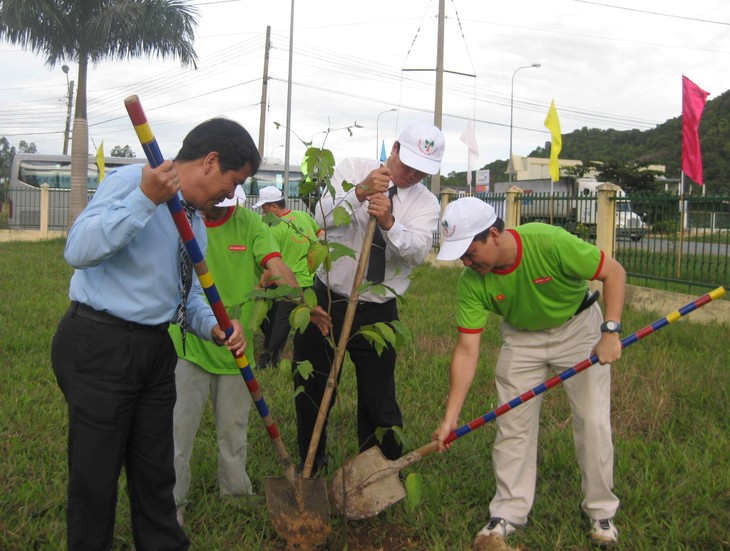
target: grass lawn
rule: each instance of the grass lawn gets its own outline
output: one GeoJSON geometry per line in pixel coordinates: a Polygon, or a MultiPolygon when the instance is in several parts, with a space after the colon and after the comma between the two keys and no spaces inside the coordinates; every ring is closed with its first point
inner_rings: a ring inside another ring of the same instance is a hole
{"type": "MultiPolygon", "coordinates": [[[[615,491],[622,503],[616,518],[622,550],[730,550],[730,374],[726,324],[693,324],[692,314],[625,350],[623,359],[614,365],[612,386],[615,457],[615,491]]],[[[65,404],[50,367],[50,343],[57,324],[68,303],[67,292],[71,271],[62,258],[63,240],[0,245],[0,550],[65,549],[66,419],[65,404]]],[[[495,432],[493,423],[459,440],[447,453],[428,456],[404,473],[419,472],[423,478],[423,502],[412,511],[400,502],[372,520],[346,522],[333,514],[333,532],[323,549],[376,550],[466,550],[488,518],[488,503],[495,491],[490,452],[495,432]]],[[[441,417],[448,386],[448,364],[456,335],[454,326],[456,269],[418,268],[413,283],[401,306],[401,318],[414,334],[414,343],[401,353],[397,370],[399,401],[405,417],[406,451],[425,445],[441,417]]],[[[580,509],[580,481],[573,448],[570,413],[562,388],[544,394],[537,493],[528,527],[509,541],[530,550],[589,549],[586,521],[580,509]]],[[[264,501],[236,506],[219,500],[216,476],[216,445],[210,408],[201,425],[193,459],[193,476],[186,528],[194,549],[283,549],[283,543],[270,522],[264,501]]],[[[465,423],[496,407],[492,368],[500,345],[498,318],[490,318],[483,337],[480,366],[461,418],[465,423]]],[[[354,373],[349,364],[344,365],[339,404],[330,422],[330,453],[334,467],[340,467],[343,456],[356,453],[354,373]]],[[[291,375],[282,368],[255,372],[291,455],[295,452],[295,435],[291,375]]],[[[257,493],[263,495],[262,477],[283,477],[273,448],[254,409],[250,421],[248,470],[257,493]]],[[[114,550],[133,549],[129,509],[121,477],[114,550]]],[[[635,311],[628,304],[623,321],[628,334],[654,321],[657,316],[635,311]]]]}

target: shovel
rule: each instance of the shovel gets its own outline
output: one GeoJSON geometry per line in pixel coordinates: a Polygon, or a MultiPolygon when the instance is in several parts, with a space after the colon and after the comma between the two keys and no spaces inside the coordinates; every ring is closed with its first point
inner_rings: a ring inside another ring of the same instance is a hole
{"type": "MultiPolygon", "coordinates": [[[[324,542],[330,531],[328,499],[325,481],[312,479],[306,481],[297,479],[292,462],[284,446],[277,427],[271,416],[258,384],[245,356],[234,353],[234,357],[258,411],[264,423],[286,473],[286,488],[274,487],[270,488],[265,479],[264,483],[271,521],[277,531],[288,543],[303,546],[317,545],[324,542]]],[[[229,317],[221,300],[191,227],[183,211],[179,198],[175,195],[167,204],[209,303],[221,328],[229,337],[233,330],[229,317]]],[[[150,128],[138,97],[134,95],[125,99],[125,106],[151,166],[157,167],[164,161],[155,137],[150,128]]]]}
{"type": "MultiPolygon", "coordinates": [[[[385,458],[379,448],[375,447],[369,449],[350,460],[336,472],[331,485],[331,496],[337,509],[349,519],[365,519],[376,515],[391,505],[395,504],[406,496],[406,491],[399,477],[399,472],[437,450],[439,446],[435,440],[424,446],[395,460],[389,460],[385,458]]],[[[597,355],[591,357],[568,369],[539,385],[467,424],[451,432],[444,442],[448,444],[502,415],[512,409],[570,378],[598,362],[597,355]]],[[[626,337],[620,341],[623,349],[648,335],[715,299],[725,295],[725,290],[722,286],[696,299],[680,309],[626,337]]]]}

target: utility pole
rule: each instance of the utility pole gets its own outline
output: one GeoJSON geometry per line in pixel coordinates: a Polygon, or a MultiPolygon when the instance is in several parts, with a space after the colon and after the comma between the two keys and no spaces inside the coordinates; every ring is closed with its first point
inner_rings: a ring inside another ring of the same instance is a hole
{"type": "MultiPolygon", "coordinates": [[[[438,27],[436,70],[434,121],[434,125],[441,129],[442,125],[443,81],[444,65],[443,67],[444,51],[445,0],[439,0],[438,27]]],[[[440,191],[440,172],[432,176],[431,185],[431,190],[438,198],[440,191]]]]}
{"type": "Polygon", "coordinates": [[[289,60],[288,71],[287,92],[286,115],[285,155],[284,179],[283,186],[283,197],[288,200],[289,188],[289,175],[291,128],[292,78],[293,54],[294,15],[294,0],[291,0],[290,28],[289,43],[289,60]]]}
{"type": "Polygon", "coordinates": [[[271,27],[267,25],[266,30],[265,54],[264,59],[263,74],[261,98],[260,117],[258,144],[258,150],[260,155],[264,158],[265,136],[266,110],[267,104],[268,71],[270,48],[270,37],[271,27]]]}
{"type": "Polygon", "coordinates": [[[68,77],[69,67],[66,65],[62,65],[62,71],[66,74],[67,82],[67,114],[64,134],[63,155],[67,155],[68,151],[68,146],[70,138],[70,127],[74,90],[74,80],[69,81],[68,77]]]}

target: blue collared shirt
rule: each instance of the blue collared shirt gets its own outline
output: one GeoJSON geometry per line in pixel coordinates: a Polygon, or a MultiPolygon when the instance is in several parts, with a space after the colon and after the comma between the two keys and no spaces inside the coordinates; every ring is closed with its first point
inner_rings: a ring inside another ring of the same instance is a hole
{"type": "MultiPolygon", "coordinates": [[[[173,321],[176,308],[182,296],[182,287],[179,262],[178,234],[166,204],[156,206],[141,190],[142,165],[127,165],[108,173],[88,205],[79,216],[69,232],[65,250],[65,259],[75,269],[71,280],[69,294],[70,299],[129,321],[149,325],[154,325],[173,321]]],[[[187,321],[189,330],[202,338],[209,339],[216,321],[196,276],[187,303],[187,321]]],[[[204,224],[198,213],[193,218],[193,229],[200,248],[204,253],[207,242],[204,224]]]]}

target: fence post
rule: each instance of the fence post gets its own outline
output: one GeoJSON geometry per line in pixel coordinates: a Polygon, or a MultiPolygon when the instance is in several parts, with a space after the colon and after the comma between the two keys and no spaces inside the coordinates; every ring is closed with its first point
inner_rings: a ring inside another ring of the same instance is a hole
{"type": "Polygon", "coordinates": [[[506,192],[505,217],[505,227],[510,228],[514,228],[520,224],[522,203],[521,200],[523,190],[517,186],[511,186],[506,192]]]}
{"type": "Polygon", "coordinates": [[[42,239],[48,239],[49,214],[49,207],[50,203],[49,196],[49,184],[41,184],[40,207],[40,234],[42,239]]]}
{"type": "Polygon", "coordinates": [[[615,197],[620,189],[617,185],[609,183],[605,183],[597,186],[596,246],[612,257],[615,256],[616,215],[616,204],[615,197]]]}
{"type": "Polygon", "coordinates": [[[447,188],[440,193],[441,202],[441,211],[439,219],[439,248],[443,243],[443,234],[440,230],[440,222],[443,218],[444,213],[446,206],[450,203],[452,195],[456,195],[455,191],[447,188]]]}

